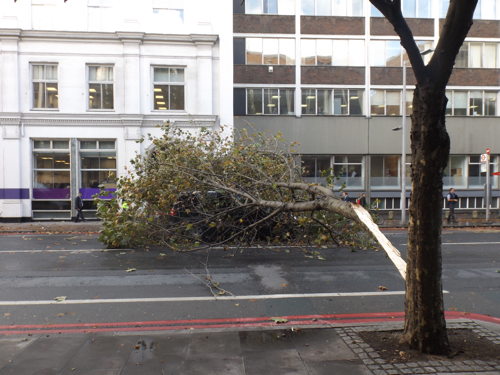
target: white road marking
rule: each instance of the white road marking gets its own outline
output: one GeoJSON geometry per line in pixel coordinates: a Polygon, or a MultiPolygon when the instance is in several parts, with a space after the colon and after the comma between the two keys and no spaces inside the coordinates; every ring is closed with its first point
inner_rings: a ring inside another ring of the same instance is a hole
{"type": "Polygon", "coordinates": [[[443,242],[442,245],[500,245],[500,242],[443,242]]]}
{"type": "MultiPolygon", "coordinates": [[[[50,300],[0,301],[0,306],[14,306],[37,305],[53,305],[76,304],[103,304],[126,303],[141,303],[164,302],[185,302],[208,301],[222,301],[245,300],[259,300],[278,299],[301,298],[317,298],[340,297],[360,297],[383,296],[404,295],[405,291],[382,291],[378,292],[361,292],[339,293],[323,293],[301,294],[282,294],[260,295],[224,296],[187,297],[170,297],[148,298],[135,298],[113,299],[98,299],[66,300],[62,301],[50,300]]],[[[444,293],[448,293],[446,290],[444,293]]]]}

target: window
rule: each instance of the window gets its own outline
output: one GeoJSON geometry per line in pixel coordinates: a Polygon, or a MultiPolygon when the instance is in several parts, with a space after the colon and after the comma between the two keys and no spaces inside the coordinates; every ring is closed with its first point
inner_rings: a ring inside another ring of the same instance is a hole
{"type": "Polygon", "coordinates": [[[274,38],[246,38],[246,64],[269,65],[295,65],[295,43],[294,39],[288,39],[282,38],[278,39],[274,38]]]}
{"type": "Polygon", "coordinates": [[[115,140],[80,140],[80,156],[81,188],[84,198],[88,198],[97,193],[100,187],[114,190],[116,187],[116,161],[115,140]]]}
{"type": "Polygon", "coordinates": [[[302,90],[302,103],[301,101],[302,114],[313,115],[362,115],[363,91],[362,89],[314,89],[306,88],[302,90]]]}
{"type": "Polygon", "coordinates": [[[69,140],[33,140],[33,199],[47,199],[51,200],[58,199],[70,199],[70,163],[69,140]]]}
{"type": "Polygon", "coordinates": [[[476,19],[500,19],[500,0],[479,0],[475,10],[474,17],[476,19]]]}
{"type": "Polygon", "coordinates": [[[247,108],[246,113],[249,115],[294,115],[294,89],[276,88],[246,88],[247,102],[247,108]]]}
{"type": "Polygon", "coordinates": [[[500,64],[497,58],[497,54],[500,49],[500,43],[469,42],[465,42],[460,49],[455,62],[455,67],[462,68],[499,68],[500,64]]]}
{"type": "Polygon", "coordinates": [[[443,186],[456,187],[466,187],[466,175],[465,171],[466,169],[467,159],[465,155],[450,155],[448,163],[444,171],[443,182],[443,186]]]}
{"type": "MultiPolygon", "coordinates": [[[[370,112],[372,116],[401,116],[401,96],[402,92],[399,90],[370,90],[370,112]]],[[[407,115],[410,115],[412,112],[412,106],[413,90],[407,90],[406,97],[407,115]]]]}
{"type": "Polygon", "coordinates": [[[245,14],[270,14],[291,15],[295,14],[295,0],[245,0],[245,14]]]}
{"type": "Polygon", "coordinates": [[[54,108],[58,108],[58,83],[57,64],[32,64],[32,73],[33,95],[33,109],[54,108]]]}
{"type": "Polygon", "coordinates": [[[383,66],[398,67],[402,66],[402,53],[403,51],[399,41],[395,40],[372,40],[370,43],[370,56],[371,66],[383,66]]]}
{"type": "Polygon", "coordinates": [[[340,186],[344,185],[347,187],[361,188],[363,185],[363,173],[362,155],[350,155],[348,156],[334,156],[333,161],[333,173],[335,177],[335,184],[340,186]]]}
{"type": "Polygon", "coordinates": [[[331,16],[350,16],[359,17],[363,16],[363,0],[303,0],[301,2],[301,7],[302,15],[331,16]]]}
{"type": "Polygon", "coordinates": [[[164,67],[153,67],[153,87],[154,109],[157,110],[184,110],[185,106],[184,99],[184,68],[164,67]]]}
{"type": "Polygon", "coordinates": [[[498,92],[488,91],[482,91],[476,90],[472,91],[458,90],[447,90],[446,94],[448,101],[446,110],[446,114],[452,116],[496,116],[497,110],[497,98],[498,92]]]}
{"type": "Polygon", "coordinates": [[[385,156],[379,156],[371,155],[371,169],[370,173],[371,179],[371,185],[374,187],[395,187],[399,186],[399,162],[400,156],[393,155],[385,156]]]}
{"type": "Polygon", "coordinates": [[[302,169],[304,180],[311,183],[319,183],[326,184],[326,177],[330,174],[331,168],[331,155],[301,155],[302,169]]]}
{"type": "MultiPolygon", "coordinates": [[[[468,187],[473,188],[483,188],[486,182],[486,172],[481,172],[481,164],[479,155],[469,155],[468,176],[468,187]]],[[[496,171],[497,158],[494,156],[490,156],[490,171],[496,171]]],[[[495,183],[492,185],[496,185],[495,183]]]]}
{"type": "Polygon", "coordinates": [[[113,89],[113,66],[92,66],[92,65],[88,67],[89,87],[88,89],[89,109],[113,109],[114,102],[113,89]]]}
{"type": "MultiPolygon", "coordinates": [[[[401,6],[404,17],[411,18],[432,18],[431,5],[432,0],[401,0],[401,6]]],[[[383,15],[371,4],[371,17],[383,17],[383,15]]]]}
{"type": "Polygon", "coordinates": [[[301,53],[302,51],[301,62],[302,65],[321,65],[344,66],[364,66],[364,40],[330,39],[301,39],[301,53]]]}

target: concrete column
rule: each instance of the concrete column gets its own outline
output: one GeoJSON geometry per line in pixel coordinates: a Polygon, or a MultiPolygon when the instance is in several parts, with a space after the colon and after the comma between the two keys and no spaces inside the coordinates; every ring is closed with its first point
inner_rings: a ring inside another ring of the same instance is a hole
{"type": "Polygon", "coordinates": [[[141,100],[142,96],[141,87],[140,50],[143,34],[139,33],[119,33],[123,44],[123,59],[124,63],[123,72],[123,97],[124,113],[131,114],[137,114],[141,112],[141,100]]]}
{"type": "MultiPolygon", "coordinates": [[[[197,50],[196,62],[197,66],[196,89],[196,108],[194,112],[189,108],[185,108],[189,112],[199,114],[214,114],[213,85],[213,72],[212,49],[213,43],[207,42],[196,42],[197,50]]],[[[186,98],[189,94],[186,89],[185,94],[186,98]]]]}
{"type": "Polygon", "coordinates": [[[19,57],[19,40],[20,30],[7,31],[8,36],[2,36],[2,41],[0,45],[1,62],[0,69],[0,107],[2,112],[11,112],[15,113],[20,112],[20,86],[19,57]]]}

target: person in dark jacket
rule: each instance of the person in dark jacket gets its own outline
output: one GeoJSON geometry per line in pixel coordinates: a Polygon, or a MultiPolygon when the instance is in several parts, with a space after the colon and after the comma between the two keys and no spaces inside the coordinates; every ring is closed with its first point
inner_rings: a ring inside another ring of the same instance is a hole
{"type": "Polygon", "coordinates": [[[457,221],[455,217],[455,208],[458,202],[458,196],[455,192],[455,188],[450,188],[446,198],[447,199],[447,203],[449,210],[449,214],[447,220],[448,223],[452,223],[452,222],[456,223],[457,221]]]}
{"type": "Polygon", "coordinates": [[[80,191],[75,199],[75,209],[77,210],[77,214],[75,218],[75,222],[77,222],[81,219],[82,221],[86,221],[85,220],[83,213],[83,205],[82,194],[80,191]]]}

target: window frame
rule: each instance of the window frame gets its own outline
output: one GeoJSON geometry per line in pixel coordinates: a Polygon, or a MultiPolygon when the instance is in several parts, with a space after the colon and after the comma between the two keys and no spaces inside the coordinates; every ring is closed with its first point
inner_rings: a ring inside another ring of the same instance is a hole
{"type": "Polygon", "coordinates": [[[248,116],[295,116],[295,87],[246,87],[245,90],[245,114],[248,116]],[[261,104],[261,111],[256,113],[249,113],[249,105],[248,90],[260,90],[261,104]],[[272,94],[271,99],[275,99],[277,104],[277,108],[276,113],[266,113],[266,94],[265,90],[277,90],[277,99],[272,94]],[[283,96],[282,91],[290,91],[292,100],[292,106],[293,111],[286,113],[282,113],[282,100],[283,96]]]}
{"type": "Polygon", "coordinates": [[[91,63],[87,65],[87,111],[115,111],[115,83],[114,85],[115,77],[115,73],[114,64],[97,64],[91,63]],[[112,81],[101,81],[97,80],[92,82],[90,78],[91,77],[90,70],[95,67],[96,68],[111,68],[112,81]],[[91,108],[90,103],[90,84],[96,85],[100,85],[101,92],[100,96],[101,100],[100,101],[100,108],[91,108]],[[103,85],[112,85],[112,108],[104,108],[103,104],[104,102],[103,85]]]}
{"type": "Polygon", "coordinates": [[[157,112],[186,112],[186,73],[187,69],[186,66],[166,65],[159,65],[155,64],[151,66],[151,83],[152,103],[152,111],[157,112]],[[183,87],[183,109],[171,109],[171,87],[183,87]],[[155,108],[156,102],[156,85],[168,86],[168,104],[166,103],[164,107],[155,108]],[[155,69],[169,69],[169,81],[155,81],[155,69]],[[182,70],[183,74],[183,82],[171,81],[170,78],[171,70],[176,69],[182,70]]]}
{"type": "Polygon", "coordinates": [[[51,62],[30,62],[31,93],[31,110],[55,111],[59,111],[59,87],[58,83],[59,77],[59,64],[51,62]],[[47,88],[47,84],[55,84],[56,88],[56,92],[54,95],[57,99],[57,104],[55,107],[51,107],[47,106],[48,100],[47,88]],[[43,103],[45,103],[45,106],[41,106],[39,107],[35,106],[36,101],[35,100],[35,83],[43,84],[43,93],[44,91],[43,103]],[[55,67],[56,77],[55,79],[51,79],[45,78],[46,72],[46,67],[49,66],[55,67]],[[42,66],[44,78],[39,79],[35,79],[34,75],[35,73],[35,66],[42,66]]]}

